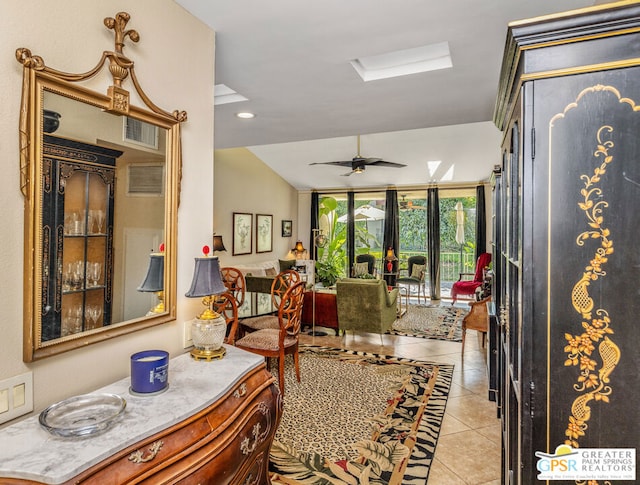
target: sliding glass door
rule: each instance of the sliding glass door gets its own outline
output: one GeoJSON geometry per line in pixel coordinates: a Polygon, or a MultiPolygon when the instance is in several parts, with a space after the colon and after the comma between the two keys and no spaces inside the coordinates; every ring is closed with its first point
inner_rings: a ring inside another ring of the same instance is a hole
{"type": "MultiPolygon", "coordinates": [[[[318,265],[334,267],[339,277],[350,276],[353,259],[359,254],[368,253],[376,257],[378,275],[382,274],[385,252],[383,245],[385,217],[385,192],[360,192],[351,194],[343,193],[319,194],[319,225],[327,239],[326,246],[318,248],[318,265]],[[349,197],[353,198],[353,214],[349,218],[349,197]],[[353,227],[353,233],[349,229],[350,223],[353,227]]],[[[476,218],[476,188],[462,189],[439,189],[440,237],[440,278],[441,296],[448,297],[453,282],[457,281],[461,272],[473,272],[475,264],[476,218]]],[[[415,255],[427,256],[427,190],[398,191],[399,231],[399,268],[406,271],[408,258],[415,255]]]]}
{"type": "Polygon", "coordinates": [[[476,223],[476,198],[475,189],[460,189],[440,190],[440,239],[441,245],[440,264],[441,286],[442,296],[449,296],[452,284],[459,279],[460,273],[473,272],[475,267],[476,223]]]}
{"type": "Polygon", "coordinates": [[[352,194],[354,207],[352,219],[353,229],[353,237],[349,237],[348,194],[344,193],[320,194],[319,224],[328,241],[326,247],[318,249],[318,262],[329,261],[339,272],[340,277],[350,276],[350,268],[353,261],[349,261],[349,244],[353,247],[354,255],[369,253],[376,257],[379,269],[381,264],[384,227],[385,205],[384,192],[363,192],[352,194]]]}

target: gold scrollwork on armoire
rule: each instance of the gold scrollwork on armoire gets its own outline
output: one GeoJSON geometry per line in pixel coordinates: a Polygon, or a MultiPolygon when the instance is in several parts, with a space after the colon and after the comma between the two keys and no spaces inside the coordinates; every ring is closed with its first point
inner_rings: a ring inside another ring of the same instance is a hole
{"type": "Polygon", "coordinates": [[[609,383],[609,376],[620,360],[620,351],[617,345],[608,337],[614,333],[609,313],[605,308],[596,308],[593,300],[589,294],[589,288],[592,282],[606,276],[605,266],[609,257],[614,251],[614,246],[610,231],[606,226],[604,209],[609,206],[602,189],[599,185],[613,159],[611,152],[615,144],[608,137],[613,131],[612,126],[604,125],[599,128],[596,136],[597,146],[593,154],[594,158],[600,161],[591,174],[581,174],[580,179],[583,183],[580,193],[579,207],[586,217],[588,228],[577,236],[576,245],[582,248],[587,240],[599,240],[599,245],[585,267],[582,277],[574,286],[571,295],[572,306],[581,317],[582,332],[578,334],[564,334],[568,344],[563,348],[567,357],[563,365],[579,367],[579,374],[573,388],[580,394],[572,403],[571,412],[565,433],[565,444],[578,449],[580,437],[585,436],[591,414],[589,403],[593,400],[607,403],[613,390],[609,383]],[[597,361],[596,350],[600,357],[597,361]]]}

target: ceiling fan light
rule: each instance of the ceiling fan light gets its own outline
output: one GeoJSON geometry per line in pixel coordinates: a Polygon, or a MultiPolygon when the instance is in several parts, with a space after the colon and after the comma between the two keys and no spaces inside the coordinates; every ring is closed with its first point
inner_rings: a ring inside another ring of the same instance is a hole
{"type": "Polygon", "coordinates": [[[360,166],[353,168],[353,173],[359,174],[364,172],[364,167],[360,166]]]}

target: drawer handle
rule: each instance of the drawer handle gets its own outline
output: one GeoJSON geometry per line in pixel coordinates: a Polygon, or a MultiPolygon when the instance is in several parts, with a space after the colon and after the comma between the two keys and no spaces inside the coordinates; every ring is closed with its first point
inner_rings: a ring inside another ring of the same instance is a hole
{"type": "Polygon", "coordinates": [[[235,390],[233,394],[233,395],[235,398],[239,398],[244,397],[247,393],[247,387],[245,383],[240,384],[240,388],[235,390]]]}
{"type": "Polygon", "coordinates": [[[271,416],[267,404],[263,402],[259,402],[256,412],[262,414],[266,421],[264,430],[263,431],[260,422],[254,424],[251,434],[253,438],[253,444],[249,437],[245,437],[240,444],[240,449],[243,455],[248,455],[254,452],[257,447],[265,441],[269,434],[271,429],[271,416]]]}
{"type": "Polygon", "coordinates": [[[137,464],[149,462],[155,458],[163,446],[164,443],[161,441],[156,441],[150,446],[149,451],[149,455],[145,457],[144,455],[145,451],[137,450],[129,455],[129,460],[137,464]]]}

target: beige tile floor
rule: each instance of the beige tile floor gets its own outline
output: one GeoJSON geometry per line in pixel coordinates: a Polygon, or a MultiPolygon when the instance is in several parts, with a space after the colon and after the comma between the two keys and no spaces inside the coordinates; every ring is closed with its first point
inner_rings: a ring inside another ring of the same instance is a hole
{"type": "Polygon", "coordinates": [[[475,331],[469,331],[466,338],[464,360],[461,355],[461,343],[388,335],[380,336],[376,334],[359,333],[355,335],[350,332],[345,337],[301,335],[300,343],[320,345],[364,351],[437,362],[454,364],[454,377],[447,404],[445,415],[427,485],[499,485],[501,452],[500,422],[496,415],[496,404],[488,400],[488,379],[485,352],[481,345],[481,339],[475,331]]]}

